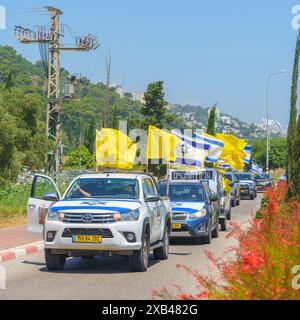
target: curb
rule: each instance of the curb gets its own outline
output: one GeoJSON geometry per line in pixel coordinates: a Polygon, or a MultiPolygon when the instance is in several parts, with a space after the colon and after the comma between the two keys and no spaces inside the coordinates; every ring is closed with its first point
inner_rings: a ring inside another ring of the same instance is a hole
{"type": "Polygon", "coordinates": [[[28,244],[24,246],[18,247],[13,248],[2,251],[0,251],[0,262],[4,262],[12,260],[18,258],[22,256],[29,255],[36,253],[44,249],[44,243],[43,241],[39,241],[34,243],[28,244]]]}

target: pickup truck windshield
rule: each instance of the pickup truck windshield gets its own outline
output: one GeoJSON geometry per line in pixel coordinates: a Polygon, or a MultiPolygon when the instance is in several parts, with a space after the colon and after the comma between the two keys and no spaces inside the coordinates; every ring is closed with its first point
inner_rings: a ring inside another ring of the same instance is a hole
{"type": "Polygon", "coordinates": [[[271,176],[268,174],[264,174],[260,175],[256,175],[255,177],[255,180],[261,179],[262,180],[267,179],[271,179],[271,176]]]}
{"type": "MultiPolygon", "coordinates": [[[[205,192],[202,185],[200,184],[170,184],[170,192],[169,196],[171,201],[176,201],[197,202],[201,202],[205,201],[205,192]]],[[[158,185],[159,194],[162,196],[166,196],[166,192],[167,188],[166,184],[162,184],[158,185]]]]}
{"type": "Polygon", "coordinates": [[[67,199],[86,198],[105,198],[128,199],[139,199],[139,191],[138,184],[137,180],[131,179],[121,179],[99,178],[83,179],[79,179],[74,182],[66,196],[67,199]]]}

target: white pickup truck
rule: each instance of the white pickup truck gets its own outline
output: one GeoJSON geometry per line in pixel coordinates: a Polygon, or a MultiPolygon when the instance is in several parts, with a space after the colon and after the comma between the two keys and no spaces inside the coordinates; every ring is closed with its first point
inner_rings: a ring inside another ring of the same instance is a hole
{"type": "Polygon", "coordinates": [[[100,255],[109,256],[116,255],[129,256],[129,260],[132,271],[143,272],[148,269],[150,251],[152,251],[156,260],[168,260],[169,242],[169,237],[171,230],[171,210],[169,198],[162,198],[158,193],[155,181],[150,175],[137,173],[100,173],[80,176],[73,181],[62,196],[53,180],[49,176],[39,175],[34,176],[30,198],[28,202],[28,233],[43,233],[45,245],[45,257],[47,268],[54,271],[63,270],[67,258],[72,257],[92,258],[100,255]]]}

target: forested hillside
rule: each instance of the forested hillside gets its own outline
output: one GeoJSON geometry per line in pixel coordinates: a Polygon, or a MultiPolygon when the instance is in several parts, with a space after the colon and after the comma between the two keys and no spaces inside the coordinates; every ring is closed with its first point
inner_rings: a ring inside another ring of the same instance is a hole
{"type": "MultiPolygon", "coordinates": [[[[22,166],[27,166],[33,169],[43,169],[48,140],[45,137],[46,86],[47,81],[41,60],[34,65],[25,59],[12,48],[7,46],[0,46],[0,111],[2,115],[0,122],[0,132],[1,136],[0,147],[0,177],[5,180],[13,181],[22,166]]],[[[118,120],[127,120],[129,129],[140,127],[143,121],[143,116],[141,112],[142,104],[131,99],[130,94],[126,94],[122,98],[113,87],[106,93],[106,87],[101,83],[94,84],[84,77],[77,88],[78,99],[70,102],[63,102],[62,107],[62,141],[65,146],[64,150],[65,154],[69,154],[82,142],[87,138],[87,128],[93,126],[98,129],[102,127],[105,102],[105,94],[109,104],[109,127],[118,127],[118,120]]],[[[181,117],[167,116],[166,127],[175,127],[184,128],[184,122],[181,117]]],[[[62,73],[64,78],[69,74],[63,68],[62,73]]]]}
{"type": "MultiPolygon", "coordinates": [[[[48,146],[48,142],[45,136],[46,87],[47,83],[42,61],[33,64],[25,59],[12,48],[7,46],[0,46],[0,110],[1,114],[0,123],[0,178],[4,181],[14,181],[22,166],[27,166],[31,169],[40,169],[44,167],[45,157],[48,146]]],[[[142,109],[143,105],[139,102],[133,101],[129,93],[122,97],[117,93],[115,88],[110,88],[107,93],[105,85],[101,83],[94,84],[84,77],[77,88],[78,99],[70,102],[63,102],[62,107],[62,141],[65,146],[63,154],[68,155],[84,142],[92,154],[94,138],[91,134],[95,128],[101,129],[103,122],[103,114],[105,106],[105,97],[107,97],[109,108],[109,117],[108,126],[117,128],[119,120],[127,120],[129,129],[144,127],[144,119],[142,109]]],[[[163,126],[167,128],[206,128],[208,110],[200,107],[184,106],[172,106],[163,119],[163,126]]],[[[62,68],[62,78],[66,78],[68,72],[62,68]]],[[[216,131],[220,131],[218,123],[216,131]]],[[[231,117],[232,121],[239,121],[231,117]]]]}

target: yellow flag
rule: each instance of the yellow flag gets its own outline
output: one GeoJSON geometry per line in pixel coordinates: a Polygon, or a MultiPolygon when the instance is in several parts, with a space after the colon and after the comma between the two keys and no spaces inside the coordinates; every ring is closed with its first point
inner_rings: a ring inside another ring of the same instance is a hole
{"type": "Polygon", "coordinates": [[[222,160],[229,164],[232,168],[240,172],[243,170],[244,166],[244,161],[246,157],[246,153],[244,151],[245,146],[246,148],[247,142],[234,136],[225,134],[216,134],[216,137],[224,143],[224,147],[221,155],[220,158],[222,160]]]}
{"type": "Polygon", "coordinates": [[[170,162],[171,161],[176,161],[175,148],[178,144],[181,144],[181,140],[173,134],[167,132],[157,128],[154,126],[149,126],[148,134],[147,155],[147,159],[165,159],[170,162]]]}
{"type": "Polygon", "coordinates": [[[233,188],[231,186],[232,182],[224,176],[223,177],[223,188],[226,193],[226,194],[230,194],[230,193],[232,189],[233,188]]]}
{"type": "Polygon", "coordinates": [[[122,169],[132,169],[134,165],[135,157],[136,157],[137,145],[126,135],[120,131],[115,129],[104,128],[100,131],[96,131],[96,158],[97,166],[122,169]]]}

